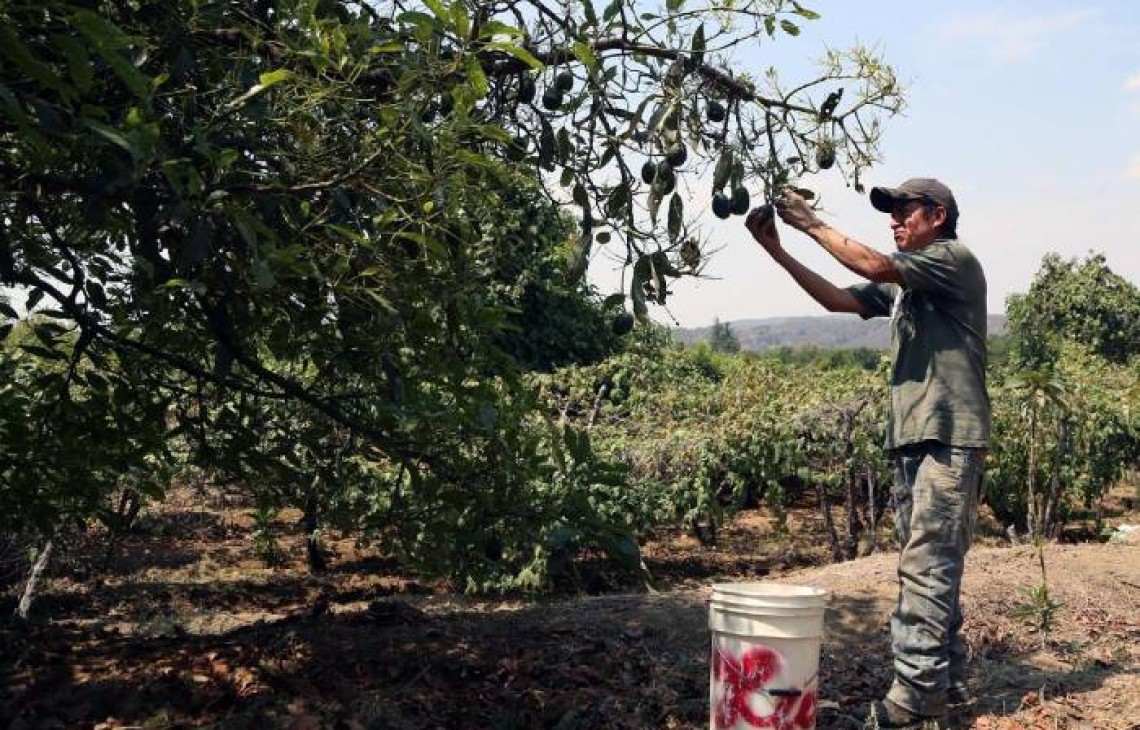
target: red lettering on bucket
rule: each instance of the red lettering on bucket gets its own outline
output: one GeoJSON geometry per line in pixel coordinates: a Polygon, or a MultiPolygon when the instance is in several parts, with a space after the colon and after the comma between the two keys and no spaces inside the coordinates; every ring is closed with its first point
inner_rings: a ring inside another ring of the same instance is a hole
{"type": "Polygon", "coordinates": [[[784,663],[783,656],[770,648],[761,646],[750,649],[738,658],[718,647],[714,653],[712,671],[720,689],[719,696],[714,700],[713,717],[717,728],[730,729],[743,722],[747,727],[772,728],[779,730],[807,730],[814,727],[818,702],[815,688],[806,688],[796,696],[779,696],[770,714],[758,714],[749,699],[755,693],[765,693],[765,685],[780,672],[784,663]]]}

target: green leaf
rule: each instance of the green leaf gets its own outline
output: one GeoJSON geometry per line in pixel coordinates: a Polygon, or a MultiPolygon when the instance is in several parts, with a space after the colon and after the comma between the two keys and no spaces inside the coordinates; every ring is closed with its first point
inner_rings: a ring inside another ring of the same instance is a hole
{"type": "Polygon", "coordinates": [[[523,38],[523,33],[517,28],[496,20],[489,20],[480,27],[479,38],[492,38],[496,36],[505,36],[511,38],[523,38]]]}
{"type": "Polygon", "coordinates": [[[512,142],[513,139],[510,133],[497,124],[485,124],[478,127],[479,132],[488,139],[505,144],[512,142]]]}
{"type": "Polygon", "coordinates": [[[546,66],[543,62],[534,57],[531,53],[517,45],[511,43],[501,42],[493,42],[487,44],[485,48],[497,50],[512,56],[525,63],[532,69],[538,71],[544,70],[546,66]]]}
{"type": "Polygon", "coordinates": [[[617,153],[616,145],[612,144],[607,144],[606,148],[602,154],[596,169],[605,168],[607,164],[613,160],[617,153]]]}
{"type": "Polygon", "coordinates": [[[470,34],[470,20],[468,16],[466,8],[463,2],[454,2],[451,7],[451,19],[457,35],[462,39],[466,39],[470,34]]]}
{"type": "Polygon", "coordinates": [[[540,128],[538,152],[539,162],[541,166],[545,167],[552,162],[556,153],[556,138],[552,127],[543,115],[540,119],[540,128]]]}
{"type": "Polygon", "coordinates": [[[259,78],[259,83],[252,86],[243,94],[224,105],[223,111],[232,111],[242,106],[263,94],[271,88],[294,77],[294,73],[286,69],[281,69],[262,74],[259,78]]]}
{"type": "Polygon", "coordinates": [[[230,215],[231,221],[241,237],[250,248],[256,249],[258,242],[258,223],[256,219],[245,211],[241,209],[236,208],[230,210],[230,215]]]}
{"type": "Polygon", "coordinates": [[[674,193],[671,200],[668,213],[668,230],[670,241],[675,243],[680,235],[683,222],[683,202],[679,193],[674,193]]]}
{"type": "Polygon", "coordinates": [[[583,0],[583,10],[587,26],[596,26],[598,20],[591,0],[583,0]]]}
{"type": "Polygon", "coordinates": [[[488,93],[489,85],[487,77],[480,63],[477,55],[472,54],[467,56],[466,63],[467,76],[477,94],[480,98],[484,97],[488,93]]]}
{"type": "Polygon", "coordinates": [[[673,13],[680,11],[684,4],[684,0],[667,0],[666,5],[667,10],[673,13]]]}
{"type": "Polygon", "coordinates": [[[580,182],[574,186],[572,196],[573,194],[573,201],[584,209],[588,209],[589,205],[589,197],[588,192],[584,185],[580,182]]]}
{"type": "Polygon", "coordinates": [[[648,196],[648,208],[651,220],[654,226],[656,226],[660,204],[663,199],[663,193],[661,188],[657,185],[653,185],[648,196]]]}
{"type": "Polygon", "coordinates": [[[401,13],[397,16],[397,20],[402,24],[414,26],[421,32],[429,32],[433,31],[436,25],[436,20],[431,16],[419,11],[409,11],[401,13]]]}
{"type": "MultiPolygon", "coordinates": [[[[659,275],[674,277],[682,276],[681,272],[677,269],[664,251],[659,251],[651,254],[651,259],[655,272],[659,275]]],[[[664,290],[664,283],[662,279],[660,289],[664,290]]]]}
{"type": "Polygon", "coordinates": [[[45,88],[54,90],[68,98],[75,94],[63,84],[51,68],[34,57],[12,28],[5,23],[0,25],[0,55],[14,63],[26,75],[45,88]]]}
{"type": "Polygon", "coordinates": [[[392,54],[405,52],[406,44],[400,40],[389,40],[383,43],[378,44],[369,48],[369,53],[376,54],[392,54]]]}
{"type": "Polygon", "coordinates": [[[735,160],[732,168],[729,180],[730,188],[734,190],[741,187],[745,173],[743,161],[739,160],[735,160]]]}
{"type": "Polygon", "coordinates": [[[558,132],[556,136],[558,154],[560,159],[565,162],[572,157],[573,147],[567,128],[563,127],[558,132]]]}
{"type": "Polygon", "coordinates": [[[106,18],[93,12],[83,9],[75,9],[70,20],[90,42],[119,78],[135,96],[141,99],[149,99],[154,91],[151,79],[140,71],[123,52],[134,46],[134,40],[106,18]]]}
{"type": "Polygon", "coordinates": [[[23,343],[19,345],[21,350],[45,359],[52,360],[68,360],[67,356],[56,350],[30,344],[23,343]]]}
{"type": "Polygon", "coordinates": [[[566,276],[567,282],[573,285],[581,281],[588,267],[590,254],[593,241],[592,236],[583,233],[578,239],[578,243],[572,250],[569,259],[566,276]]]}
{"type": "Polygon", "coordinates": [[[793,0],[792,4],[794,8],[794,12],[804,18],[810,20],[816,20],[821,17],[819,13],[805,8],[797,2],[793,0]]]}
{"type": "Polygon", "coordinates": [[[792,22],[787,20],[781,20],[780,23],[781,27],[785,33],[793,36],[797,36],[800,34],[800,30],[798,26],[792,22]]]}
{"type": "Polygon", "coordinates": [[[718,161],[714,170],[713,183],[713,192],[722,190],[728,181],[734,166],[734,156],[731,149],[724,149],[718,161]]]}
{"type": "Polygon", "coordinates": [[[295,74],[292,70],[286,69],[278,69],[273,71],[262,73],[259,77],[259,84],[266,89],[293,78],[295,74]]]}
{"type": "Polygon", "coordinates": [[[644,324],[649,322],[648,311],[645,289],[645,285],[650,277],[650,257],[642,255],[634,265],[630,288],[630,296],[635,317],[644,324]]]}
{"type": "Polygon", "coordinates": [[[62,50],[67,59],[68,65],[68,71],[73,84],[81,91],[85,92],[90,89],[94,79],[94,75],[90,59],[86,49],[77,39],[71,36],[51,35],[52,43],[62,50]]]}
{"type": "Polygon", "coordinates": [[[606,208],[606,216],[611,219],[619,219],[623,217],[629,206],[631,201],[631,191],[628,181],[624,181],[612,190],[607,199],[606,208]]]}
{"type": "Polygon", "coordinates": [[[157,288],[162,289],[183,289],[203,294],[206,290],[204,284],[187,279],[181,278],[174,278],[166,281],[157,288]]]}
{"type": "Polygon", "coordinates": [[[694,33],[691,46],[692,54],[692,58],[695,63],[699,64],[703,63],[706,46],[705,34],[703,24],[701,24],[694,33]]]}
{"type": "Polygon", "coordinates": [[[31,312],[42,299],[44,295],[44,291],[41,289],[33,289],[26,298],[25,305],[25,311],[31,312]]]}
{"type": "Polygon", "coordinates": [[[438,0],[424,0],[424,3],[437,19],[443,22],[450,28],[453,24],[450,15],[444,5],[438,0]]]}
{"type": "Polygon", "coordinates": [[[599,68],[598,60],[592,48],[584,42],[578,41],[573,44],[572,50],[576,58],[591,72],[596,73],[599,68]]]}
{"type": "Polygon", "coordinates": [[[648,123],[647,128],[651,135],[657,134],[675,108],[674,102],[670,101],[664,101],[657,106],[648,123]]]}

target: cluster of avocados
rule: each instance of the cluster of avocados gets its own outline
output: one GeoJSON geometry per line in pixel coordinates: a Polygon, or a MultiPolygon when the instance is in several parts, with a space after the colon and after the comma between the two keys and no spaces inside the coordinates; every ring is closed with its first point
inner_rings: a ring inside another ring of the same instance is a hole
{"type": "Polygon", "coordinates": [[[643,165],[641,171],[642,180],[646,183],[652,185],[659,185],[663,196],[669,194],[674,190],[676,181],[675,167],[679,165],[673,165],[669,159],[679,159],[683,160],[688,156],[683,143],[678,143],[681,153],[670,156],[667,152],[665,159],[657,161],[647,160],[643,165]]]}
{"type": "Polygon", "coordinates": [[[556,111],[562,106],[566,94],[572,91],[574,83],[574,76],[570,71],[565,70],[560,72],[555,76],[554,83],[545,89],[542,96],[542,104],[544,108],[550,111],[556,111]]]}
{"type": "Polygon", "coordinates": [[[732,215],[745,215],[750,207],[750,195],[747,189],[742,186],[732,190],[730,195],[720,192],[714,194],[712,202],[712,210],[715,216],[721,219],[726,219],[732,215]]]}
{"type": "MultiPolygon", "coordinates": [[[[642,165],[641,178],[647,185],[660,184],[661,194],[666,196],[674,190],[676,181],[675,170],[683,166],[688,158],[688,150],[684,143],[678,140],[670,145],[664,150],[663,159],[656,161],[648,160],[642,165]]],[[[726,118],[727,113],[724,105],[715,100],[710,100],[706,107],[706,118],[712,122],[721,122],[726,118]]],[[[634,135],[634,141],[644,144],[649,138],[648,132],[640,132],[634,135]]],[[[740,190],[743,194],[743,206],[746,213],[748,204],[748,191],[740,190]]],[[[731,208],[735,212],[735,205],[731,208]]]]}

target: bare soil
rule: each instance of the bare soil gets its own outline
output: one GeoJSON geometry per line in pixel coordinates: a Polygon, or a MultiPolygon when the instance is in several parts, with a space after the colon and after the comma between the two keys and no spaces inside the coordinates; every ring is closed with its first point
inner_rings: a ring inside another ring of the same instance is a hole
{"type": "MultiPolygon", "coordinates": [[[[875,555],[830,565],[818,511],[808,504],[792,512],[790,536],[780,537],[762,512],[747,511],[722,530],[716,547],[703,546],[687,535],[663,533],[643,547],[657,591],[624,584],[602,566],[584,565],[578,593],[479,600],[452,593],[445,584],[415,575],[345,539],[328,541],[333,567],[318,576],[305,570],[296,515],[284,515],[278,526],[282,545],[295,560],[269,568],[251,554],[251,512],[237,508],[204,508],[189,498],[169,503],[122,542],[105,570],[95,535],[56,567],[31,624],[0,623],[0,728],[374,728],[378,729],[465,728],[708,728],[708,601],[712,582],[759,579],[823,587],[831,592],[821,659],[820,730],[861,727],[854,715],[890,683],[888,619],[895,600],[895,556],[885,529],[875,555]]],[[[1010,545],[1000,525],[983,522],[977,547],[969,555],[963,598],[976,704],[956,725],[976,729],[1140,729],[1140,543],[1048,544],[1044,549],[1050,595],[1062,605],[1045,637],[1017,616],[1030,591],[1043,582],[1035,547],[1010,545]]],[[[1105,525],[1140,524],[1135,505],[1126,499],[1105,513],[1105,525]]],[[[0,605],[4,616],[11,615],[14,591],[0,605]]]]}

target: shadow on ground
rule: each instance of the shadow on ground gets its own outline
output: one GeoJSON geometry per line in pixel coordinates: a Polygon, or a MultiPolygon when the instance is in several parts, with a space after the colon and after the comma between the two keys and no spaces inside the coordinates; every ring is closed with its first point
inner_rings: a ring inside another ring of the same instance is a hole
{"type": "MultiPolygon", "coordinates": [[[[595,597],[514,609],[420,610],[412,599],[384,598],[352,611],[333,600],[314,603],[307,611],[209,636],[178,635],[143,638],[61,624],[0,628],[0,647],[5,658],[0,714],[23,728],[93,725],[110,719],[120,725],[213,725],[222,727],[465,728],[704,728],[708,726],[708,655],[707,608],[703,591],[595,597]]],[[[885,688],[891,670],[883,601],[871,594],[837,597],[830,607],[821,663],[822,698],[839,704],[822,710],[819,730],[856,727],[851,715],[885,688]]],[[[973,714],[1004,715],[1020,710],[1024,694],[1042,687],[1079,694],[1128,669],[1110,664],[1058,672],[1042,671],[1012,653],[985,659],[974,670],[981,699],[973,714]]]]}

